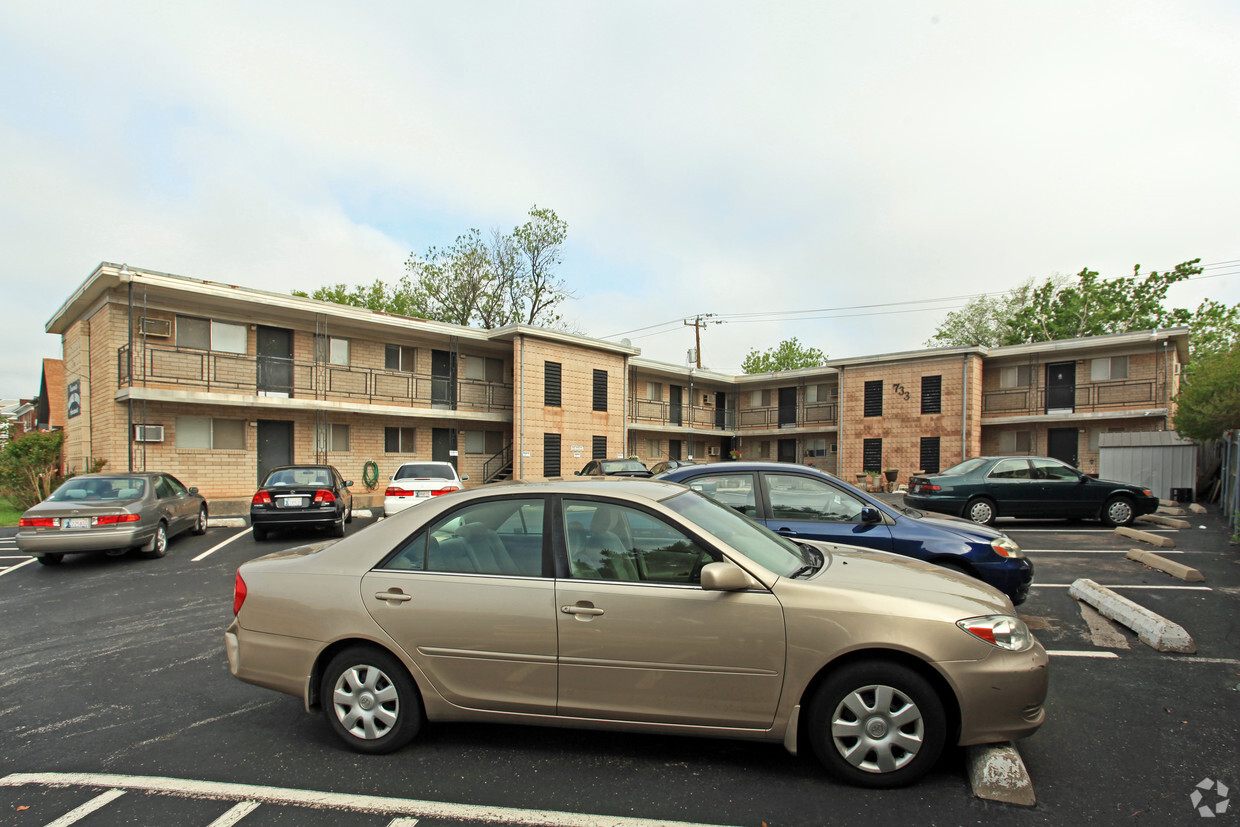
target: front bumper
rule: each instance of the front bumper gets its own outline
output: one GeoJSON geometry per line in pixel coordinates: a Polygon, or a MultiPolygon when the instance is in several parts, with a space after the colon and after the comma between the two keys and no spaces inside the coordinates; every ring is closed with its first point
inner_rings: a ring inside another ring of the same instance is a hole
{"type": "Polygon", "coordinates": [[[960,705],[961,719],[959,746],[1014,740],[1032,735],[1045,721],[1045,702],[1048,684],[1048,656],[1041,644],[1035,641],[1034,646],[1025,652],[1013,652],[997,649],[988,657],[978,661],[959,661],[937,664],[953,685],[960,705]]]}
{"type": "Polygon", "coordinates": [[[1033,581],[1034,569],[1033,562],[1026,557],[1004,559],[996,562],[973,563],[977,571],[980,579],[1000,590],[1010,598],[1014,605],[1019,605],[1027,599],[1033,581]]]}
{"type": "Polygon", "coordinates": [[[145,545],[155,533],[155,526],[138,526],[119,528],[108,527],[75,531],[49,530],[19,531],[15,537],[18,551],[38,557],[48,554],[67,554],[101,552],[145,545]]]}

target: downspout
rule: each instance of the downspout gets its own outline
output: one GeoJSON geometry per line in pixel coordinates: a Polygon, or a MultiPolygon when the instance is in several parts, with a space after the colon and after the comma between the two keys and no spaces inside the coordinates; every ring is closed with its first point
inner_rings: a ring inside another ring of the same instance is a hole
{"type": "Polygon", "coordinates": [[[962,378],[963,382],[962,405],[962,445],[960,462],[968,458],[967,435],[967,419],[969,387],[968,378],[968,355],[967,353],[962,356],[962,378]]]}
{"type": "Polygon", "coordinates": [[[128,319],[127,342],[127,377],[129,384],[129,393],[127,397],[127,471],[133,473],[133,395],[134,384],[133,365],[133,284],[127,266],[123,265],[119,274],[127,283],[128,319]]]}
{"type": "MultiPolygon", "coordinates": [[[[524,464],[524,410],[524,390],[525,386],[524,363],[525,340],[524,335],[519,335],[519,371],[520,381],[518,395],[519,412],[518,417],[518,433],[520,437],[519,445],[517,444],[519,479],[525,479],[524,464]]],[[[517,443],[515,437],[513,443],[517,443]]]]}
{"type": "Polygon", "coordinates": [[[844,479],[844,381],[845,367],[841,365],[838,370],[837,395],[837,448],[836,475],[844,479]]]}

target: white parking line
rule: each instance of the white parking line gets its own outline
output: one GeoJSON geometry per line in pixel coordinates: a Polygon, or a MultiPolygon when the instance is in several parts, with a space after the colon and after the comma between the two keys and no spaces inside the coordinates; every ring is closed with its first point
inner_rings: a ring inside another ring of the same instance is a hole
{"type": "Polygon", "coordinates": [[[10,573],[28,564],[35,562],[37,558],[31,557],[23,562],[15,564],[0,571],[0,576],[10,573]]]}
{"type": "MultiPolygon", "coordinates": [[[[1117,550],[1103,549],[1088,550],[1080,549],[1035,549],[1021,548],[1026,553],[1051,554],[1118,554],[1123,555],[1128,553],[1128,549],[1117,550]]],[[[1184,550],[1160,550],[1159,554],[1183,554],[1184,550]]]]}
{"type": "Polygon", "coordinates": [[[254,801],[242,801],[235,805],[222,815],[210,823],[207,827],[231,827],[260,806],[260,802],[254,801]]]}
{"type": "MultiPolygon", "coordinates": [[[[1184,590],[1213,591],[1212,587],[1198,586],[1160,585],[1134,584],[1100,584],[1109,589],[1167,590],[1184,590]]],[[[1072,584],[1055,584],[1033,583],[1033,588],[1070,588],[1072,584]]]]}
{"type": "Polygon", "coordinates": [[[103,793],[46,825],[46,827],[65,827],[75,823],[86,816],[105,806],[126,793],[122,790],[113,789],[103,793]]]}
{"type": "MultiPolygon", "coordinates": [[[[88,803],[110,796],[110,800],[130,790],[213,799],[232,799],[248,803],[269,803],[384,814],[548,827],[713,827],[696,823],[617,816],[605,816],[554,811],[475,805],[364,795],[356,795],[232,783],[224,783],[182,779],[90,773],[14,773],[0,779],[0,785],[10,787],[39,784],[62,787],[85,786],[114,788],[88,803]]],[[[54,825],[72,824],[59,819],[54,825]]]]}
{"type": "Polygon", "coordinates": [[[1111,652],[1102,652],[1075,650],[1047,650],[1047,654],[1051,656],[1062,657],[1092,658],[1101,659],[1118,659],[1118,654],[1111,652]]]}
{"type": "Polygon", "coordinates": [[[241,531],[226,540],[207,550],[191,560],[191,562],[197,562],[202,560],[221,548],[238,539],[248,533],[248,531],[241,531]]]}
{"type": "MultiPolygon", "coordinates": [[[[1019,532],[1024,533],[1052,533],[1086,535],[1106,535],[1112,533],[1113,529],[1080,529],[1076,530],[1048,528],[1027,528],[1007,527],[1000,524],[992,526],[1007,533],[1019,532]]],[[[1176,533],[1181,529],[1167,528],[1143,528],[1141,530],[1153,533],[1176,533]]]]}

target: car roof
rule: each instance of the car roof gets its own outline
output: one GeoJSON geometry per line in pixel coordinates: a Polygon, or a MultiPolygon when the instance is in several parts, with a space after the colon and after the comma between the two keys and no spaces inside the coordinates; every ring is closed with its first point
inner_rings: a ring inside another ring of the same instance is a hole
{"type": "MultiPolygon", "coordinates": [[[[521,493],[540,494],[556,493],[569,495],[576,494],[594,496],[615,496],[644,498],[656,502],[685,491],[686,487],[677,483],[646,478],[610,477],[570,477],[550,478],[544,481],[512,480],[490,484],[469,490],[464,495],[499,491],[503,488],[505,493],[521,493]]],[[[463,495],[458,493],[454,497],[463,495]]]]}
{"type": "Polygon", "coordinates": [[[825,470],[797,463],[787,463],[768,461],[729,461],[714,463],[697,463],[680,467],[666,473],[670,474],[681,471],[697,473],[707,472],[744,471],[797,471],[813,475],[822,475],[835,479],[839,479],[825,470]]]}

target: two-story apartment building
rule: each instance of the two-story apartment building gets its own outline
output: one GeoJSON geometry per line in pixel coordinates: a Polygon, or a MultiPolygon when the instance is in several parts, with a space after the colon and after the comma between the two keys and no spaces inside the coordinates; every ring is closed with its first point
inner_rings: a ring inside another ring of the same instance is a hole
{"type": "Polygon", "coordinates": [[[634,347],[522,325],[480,330],[116,265],[101,264],[46,324],[62,338],[64,383],[74,403],[63,412],[67,467],[78,471],[103,458],[110,470],[166,470],[214,497],[247,495],[267,469],[287,463],[330,462],[359,484],[370,482],[378,494],[399,463],[414,459],[451,460],[473,485],[511,476],[532,479],[572,474],[592,458],[636,456],[650,463],[673,457],[722,462],[731,456],[807,463],[844,476],[865,471],[936,469],[981,452],[1044,452],[1096,469],[1098,434],[1109,431],[1166,429],[1188,340],[1184,328],[1003,348],[937,349],[833,360],[824,367],[740,377],[642,359],[634,347]]]}

